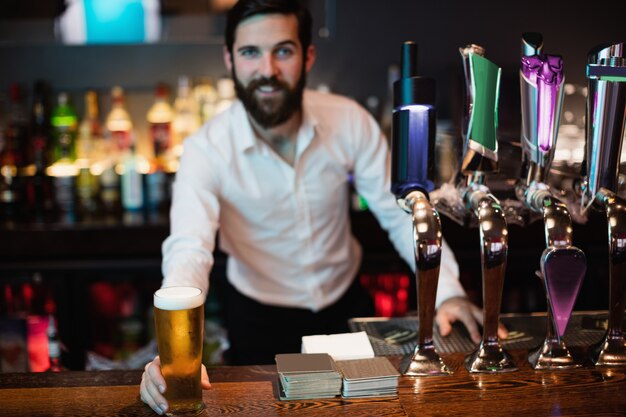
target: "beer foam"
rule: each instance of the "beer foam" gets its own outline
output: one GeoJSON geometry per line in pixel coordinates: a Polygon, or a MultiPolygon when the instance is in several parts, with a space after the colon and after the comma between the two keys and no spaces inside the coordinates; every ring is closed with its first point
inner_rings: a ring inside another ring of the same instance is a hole
{"type": "Polygon", "coordinates": [[[154,294],[154,306],[162,310],[180,310],[196,308],[204,303],[204,297],[203,293],[200,289],[193,287],[167,287],[157,290],[154,294]]]}

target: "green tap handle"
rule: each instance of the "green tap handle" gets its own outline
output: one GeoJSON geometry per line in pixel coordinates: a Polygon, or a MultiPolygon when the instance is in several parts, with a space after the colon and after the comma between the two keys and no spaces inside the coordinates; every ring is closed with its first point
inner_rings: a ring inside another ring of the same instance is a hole
{"type": "Polygon", "coordinates": [[[498,121],[498,109],[499,89],[501,74],[501,68],[482,56],[472,53],[470,55],[470,77],[472,85],[473,95],[473,104],[468,129],[468,141],[477,143],[487,150],[485,153],[481,152],[484,156],[497,160],[497,143],[496,132],[498,121]]]}
{"type": "Polygon", "coordinates": [[[464,68],[468,101],[466,124],[463,130],[464,146],[464,151],[461,169],[463,174],[478,178],[484,174],[498,171],[497,140],[496,133],[498,121],[497,117],[501,69],[483,56],[485,48],[472,44],[465,48],[460,48],[464,68]]]}

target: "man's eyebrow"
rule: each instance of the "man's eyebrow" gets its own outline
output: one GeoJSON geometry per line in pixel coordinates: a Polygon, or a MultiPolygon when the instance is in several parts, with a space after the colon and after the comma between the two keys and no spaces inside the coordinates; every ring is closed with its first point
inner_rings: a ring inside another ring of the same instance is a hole
{"type": "MultiPolygon", "coordinates": [[[[273,47],[273,48],[285,46],[292,46],[296,47],[297,45],[296,41],[290,40],[286,40],[276,43],[273,47]]],[[[259,45],[253,44],[249,45],[243,45],[238,48],[237,47],[237,51],[241,51],[249,49],[261,49],[259,45]]]]}

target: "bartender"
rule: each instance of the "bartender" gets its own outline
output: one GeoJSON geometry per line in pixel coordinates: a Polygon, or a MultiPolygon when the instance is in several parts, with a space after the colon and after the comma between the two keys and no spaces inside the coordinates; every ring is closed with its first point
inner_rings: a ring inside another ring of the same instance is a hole
{"type": "MultiPolygon", "coordinates": [[[[178,285],[197,286],[207,293],[218,229],[220,249],[228,255],[226,288],[221,300],[230,346],[227,357],[230,364],[272,364],[276,353],[300,352],[302,335],[343,333],[348,331],[347,322],[350,317],[373,316],[373,301],[357,280],[362,251],[350,230],[348,177],[352,174],[357,192],[367,200],[369,207],[403,259],[415,270],[411,216],[398,208],[390,189],[390,154],[387,142],[375,120],[357,103],[345,97],[305,90],[306,76],[316,60],[316,51],[311,42],[312,20],[309,11],[297,0],[239,0],[227,15],[223,61],[234,79],[238,101],[186,139],[173,190],[170,234],[163,244],[163,287],[178,285]]],[[[482,311],[468,300],[458,278],[458,266],[450,249],[444,242],[436,304],[436,322],[442,335],[450,333],[452,322],[462,321],[474,341],[480,341],[478,323],[482,323],[482,311]]],[[[146,365],[141,384],[141,399],[159,414],[167,411],[167,404],[162,394],[166,389],[158,358],[146,365]]],[[[203,368],[203,388],[211,386],[203,368]]]]}

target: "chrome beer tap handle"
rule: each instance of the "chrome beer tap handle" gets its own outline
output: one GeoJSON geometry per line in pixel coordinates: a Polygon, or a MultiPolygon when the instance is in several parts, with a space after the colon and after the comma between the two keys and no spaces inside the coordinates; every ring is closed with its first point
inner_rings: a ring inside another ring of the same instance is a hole
{"type": "Polygon", "coordinates": [[[411,210],[413,222],[414,248],[416,265],[418,304],[418,322],[419,326],[418,341],[411,359],[403,373],[404,375],[413,376],[442,375],[451,374],[450,370],[436,352],[433,340],[433,328],[436,294],[440,269],[442,245],[442,236],[440,220],[437,211],[433,208],[425,194],[419,191],[413,191],[406,196],[407,205],[411,210]]]}
{"type": "Polygon", "coordinates": [[[608,228],[609,264],[609,326],[605,337],[598,346],[593,347],[590,352],[593,362],[599,366],[626,366],[626,345],[622,327],[626,295],[626,202],[616,195],[617,191],[619,167],[622,143],[626,121],[626,43],[615,43],[594,48],[589,54],[587,67],[588,87],[586,129],[585,179],[582,200],[584,210],[593,207],[606,212],[608,228]]]}
{"type": "Polygon", "coordinates": [[[580,366],[573,359],[562,339],[573,309],[575,301],[586,272],[586,259],[583,252],[572,245],[572,221],[567,207],[552,194],[546,181],[554,155],[563,98],[564,75],[562,58],[557,55],[546,55],[541,53],[541,48],[529,48],[529,35],[522,38],[522,53],[520,75],[522,122],[521,140],[522,146],[522,169],[521,180],[517,185],[516,194],[530,210],[543,214],[546,242],[546,247],[540,259],[540,275],[547,299],[547,332],[543,344],[529,354],[528,360],[534,369],[562,369],[580,366]]]}
{"type": "Polygon", "coordinates": [[[485,49],[475,44],[460,49],[466,80],[467,103],[465,123],[463,128],[464,152],[461,170],[465,176],[466,182],[462,189],[466,210],[474,215],[478,220],[480,232],[484,323],[482,341],[476,350],[465,358],[465,367],[471,372],[504,372],[517,370],[509,354],[502,349],[497,334],[508,249],[508,231],[502,207],[485,184],[487,174],[498,171],[497,112],[501,69],[496,65],[484,57],[485,49]]]}
{"type": "Polygon", "coordinates": [[[469,207],[479,220],[483,293],[483,311],[484,315],[483,336],[480,344],[476,350],[465,358],[465,368],[471,372],[506,372],[518,370],[517,369],[510,356],[501,346],[497,334],[503,287],[506,268],[508,249],[508,231],[503,211],[498,201],[488,190],[484,185],[472,185],[468,191],[465,198],[469,207]]]}
{"type": "Polygon", "coordinates": [[[436,137],[435,108],[435,84],[433,79],[417,76],[417,45],[412,42],[405,42],[402,47],[402,77],[394,83],[394,106],[392,128],[392,167],[391,190],[396,197],[399,206],[412,216],[418,300],[418,342],[409,362],[401,370],[404,375],[413,376],[445,375],[452,373],[436,352],[433,340],[433,332],[435,305],[441,258],[442,238],[441,226],[438,213],[430,203],[428,195],[434,188],[434,150],[436,137]]]}
{"type": "Polygon", "coordinates": [[[626,306],[626,201],[607,189],[600,189],[596,198],[606,209],[609,232],[608,242],[609,248],[609,315],[607,331],[603,340],[596,346],[592,348],[591,356],[594,363],[598,366],[626,366],[626,341],[623,330],[624,311],[626,306]]]}

